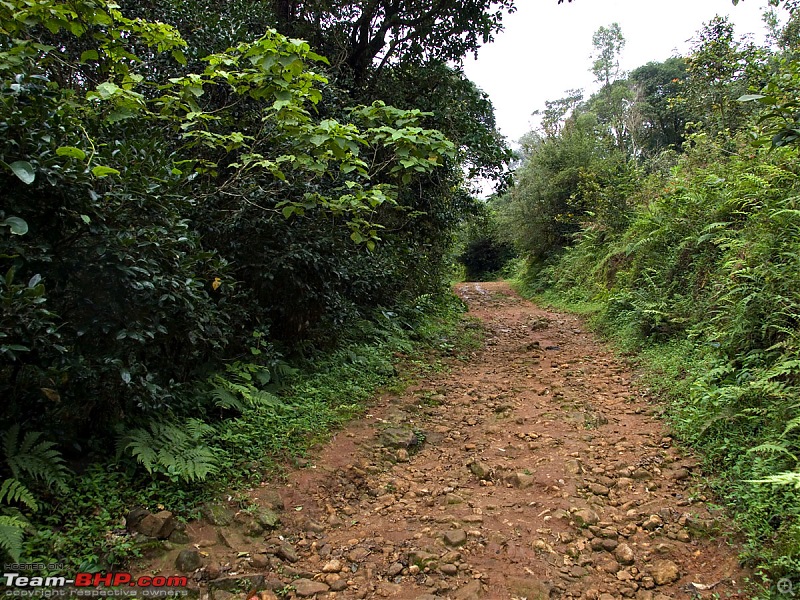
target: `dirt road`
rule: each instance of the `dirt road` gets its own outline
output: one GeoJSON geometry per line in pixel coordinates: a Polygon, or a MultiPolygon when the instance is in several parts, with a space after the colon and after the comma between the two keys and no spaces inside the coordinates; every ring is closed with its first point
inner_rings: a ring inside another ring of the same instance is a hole
{"type": "MultiPolygon", "coordinates": [[[[256,490],[253,497],[267,509],[280,509],[281,524],[273,532],[247,538],[248,519],[235,517],[232,525],[192,524],[187,531],[193,544],[175,548],[198,548],[203,565],[196,573],[206,594],[208,578],[214,600],[242,596],[231,582],[248,573],[245,588],[274,590],[289,597],[431,599],[637,598],[750,597],[742,588],[746,574],[739,569],[723,515],[708,512],[698,461],[674,446],[657,417],[658,407],[631,386],[631,371],[581,326],[577,318],[543,310],[516,296],[505,283],[466,283],[457,290],[486,328],[486,345],[471,360],[408,389],[402,397],[383,397],[368,416],[341,432],[315,458],[312,467],[298,471],[281,488],[256,490]]],[[[161,565],[174,572],[174,552],[161,565]]],[[[269,591],[258,594],[262,598],[275,598],[269,591]]]]}

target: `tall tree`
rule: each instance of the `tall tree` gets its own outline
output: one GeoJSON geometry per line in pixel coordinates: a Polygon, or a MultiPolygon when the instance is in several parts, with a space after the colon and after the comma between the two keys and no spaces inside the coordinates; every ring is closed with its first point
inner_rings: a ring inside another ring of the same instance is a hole
{"type": "Polygon", "coordinates": [[[686,64],[682,58],[672,57],[663,62],[650,62],[632,71],[629,78],[636,89],[638,110],[641,116],[641,122],[635,134],[639,145],[646,154],[652,155],[669,148],[679,149],[684,140],[684,132],[687,116],[685,109],[674,102],[681,90],[681,83],[686,77],[686,64]]]}
{"type": "Polygon", "coordinates": [[[618,23],[614,22],[608,27],[601,26],[594,34],[592,41],[594,49],[592,56],[593,60],[592,71],[598,83],[608,86],[619,76],[619,57],[624,47],[626,42],[618,23]]]}
{"type": "Polygon", "coordinates": [[[617,148],[630,154],[635,153],[630,132],[630,111],[633,101],[633,93],[626,81],[620,79],[619,58],[626,41],[617,22],[607,27],[601,27],[594,33],[592,42],[594,49],[592,66],[591,70],[597,82],[603,84],[600,92],[591,99],[592,109],[597,115],[600,121],[608,127],[617,148]]]}
{"type": "Polygon", "coordinates": [[[717,16],[703,26],[694,40],[692,51],[686,60],[687,76],[680,99],[689,112],[704,116],[703,126],[711,133],[732,132],[743,126],[749,107],[737,101],[760,76],[758,56],[759,52],[751,43],[736,38],[733,26],[727,18],[717,16]]]}
{"type": "Polygon", "coordinates": [[[321,49],[337,65],[346,67],[350,72],[352,89],[359,89],[371,83],[370,73],[380,72],[387,64],[406,62],[423,64],[433,59],[458,64],[467,54],[475,52],[483,44],[492,41],[495,34],[502,29],[503,14],[514,10],[514,0],[352,0],[348,1],[316,0],[301,3],[274,0],[281,30],[293,35],[300,35],[314,42],[318,39],[326,44],[321,49]]]}

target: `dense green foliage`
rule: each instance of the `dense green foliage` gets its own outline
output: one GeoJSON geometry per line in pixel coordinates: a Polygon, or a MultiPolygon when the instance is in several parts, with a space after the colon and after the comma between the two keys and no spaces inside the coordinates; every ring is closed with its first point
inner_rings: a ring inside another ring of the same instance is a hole
{"type": "MultiPolygon", "coordinates": [[[[628,351],[636,351],[650,372],[649,385],[669,400],[667,415],[678,437],[702,451],[720,501],[728,507],[744,536],[743,560],[769,581],[800,576],[800,271],[800,183],[798,131],[798,59],[788,45],[781,50],[754,47],[734,39],[729,23],[717,18],[700,30],[690,56],[641,67],[625,78],[608,82],[590,99],[565,112],[557,128],[549,122],[543,133],[531,136],[510,193],[496,201],[499,217],[528,260],[519,281],[521,288],[556,304],[591,313],[595,324],[628,351]],[[618,112],[607,110],[616,85],[629,91],[618,112]]],[[[796,27],[796,12],[784,32],[796,27]]]]}
{"type": "MultiPolygon", "coordinates": [[[[363,394],[339,406],[309,390],[286,399],[279,388],[297,364],[349,344],[405,345],[425,312],[442,301],[450,273],[449,250],[458,223],[477,210],[468,190],[470,176],[500,178],[508,152],[495,130],[491,103],[453,64],[496,33],[509,0],[474,1],[462,12],[454,2],[413,3],[423,14],[411,20],[392,3],[313,3],[253,2],[123,3],[123,7],[106,0],[12,0],[0,4],[0,321],[0,431],[4,432],[5,459],[0,465],[0,547],[16,560],[22,555],[24,530],[35,540],[25,551],[43,559],[70,560],[72,538],[43,524],[71,526],[96,510],[76,503],[87,501],[104,507],[102,521],[90,520],[82,562],[96,566],[118,561],[127,551],[96,549],[130,498],[193,489],[199,481],[244,473],[242,447],[249,465],[277,456],[352,413],[363,394]],[[103,500],[110,491],[97,482],[105,471],[112,485],[141,481],[128,495],[103,500]],[[100,487],[56,508],[52,502],[68,480],[71,488],[100,487]],[[445,111],[442,98],[459,99],[458,110],[445,111]],[[285,34],[303,35],[330,58],[314,52],[310,44],[285,34]]],[[[384,362],[353,355],[362,368],[392,371],[384,362]]]]}

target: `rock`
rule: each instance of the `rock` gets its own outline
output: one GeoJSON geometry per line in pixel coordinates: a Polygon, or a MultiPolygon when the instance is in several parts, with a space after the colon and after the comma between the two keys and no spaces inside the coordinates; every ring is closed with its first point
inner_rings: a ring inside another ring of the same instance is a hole
{"type": "Polygon", "coordinates": [[[509,482],[515,487],[523,489],[530,487],[535,483],[534,477],[525,473],[521,473],[517,472],[519,473],[515,473],[509,477],[509,482]]]}
{"type": "Polygon", "coordinates": [[[133,532],[138,531],[137,527],[141,522],[144,518],[150,514],[147,510],[141,507],[137,507],[128,512],[126,516],[126,526],[129,531],[133,532]]]}
{"type": "Polygon", "coordinates": [[[617,571],[616,576],[619,581],[625,582],[630,581],[634,579],[634,575],[630,571],[626,569],[621,570],[617,571]]]}
{"type": "Polygon", "coordinates": [[[262,575],[233,575],[231,576],[225,576],[214,579],[209,582],[209,591],[224,590],[230,592],[234,592],[243,589],[256,589],[266,587],[266,578],[262,575]]]}
{"type": "Polygon", "coordinates": [[[343,565],[341,561],[337,559],[333,559],[325,564],[322,568],[322,573],[338,573],[342,571],[343,565]]]}
{"type": "Polygon", "coordinates": [[[409,566],[415,566],[419,568],[423,568],[438,559],[438,555],[419,550],[409,552],[408,557],[409,566]]]}
{"type": "Polygon", "coordinates": [[[619,571],[620,567],[618,562],[610,558],[606,557],[599,561],[596,568],[600,571],[605,573],[614,574],[619,571]]]}
{"type": "Polygon", "coordinates": [[[242,551],[252,544],[252,540],[246,540],[239,532],[232,529],[224,528],[219,528],[217,531],[218,537],[222,544],[231,549],[239,551],[242,551]]]}
{"type": "Polygon", "coordinates": [[[439,600],[439,598],[440,597],[429,594],[424,594],[422,595],[417,597],[416,600],[439,600]]]}
{"type": "Polygon", "coordinates": [[[256,520],[263,529],[275,529],[280,523],[280,517],[273,509],[263,508],[256,513],[256,520]]]}
{"type": "Polygon", "coordinates": [[[601,548],[606,551],[611,552],[615,550],[618,546],[618,542],[614,539],[606,538],[601,539],[601,548]]]}
{"type": "Polygon", "coordinates": [[[450,563],[441,565],[440,570],[444,575],[453,576],[458,573],[458,569],[456,565],[450,563]]]}
{"type": "Polygon", "coordinates": [[[201,580],[213,580],[219,578],[221,575],[221,570],[217,564],[212,563],[207,565],[201,570],[200,575],[201,580]]]}
{"type": "Polygon", "coordinates": [[[402,563],[398,562],[394,562],[387,570],[387,576],[391,578],[397,576],[402,572],[404,567],[402,563]]]}
{"type": "Polygon", "coordinates": [[[449,546],[453,547],[457,547],[461,546],[465,544],[467,540],[467,533],[463,530],[457,529],[459,530],[453,530],[447,531],[444,535],[444,543],[449,546]]]}
{"type": "Polygon", "coordinates": [[[158,513],[145,515],[138,524],[136,529],[145,536],[161,539],[166,539],[174,531],[176,524],[173,515],[170,511],[161,511],[158,513]]]}
{"type": "Polygon", "coordinates": [[[281,543],[276,552],[276,555],[280,558],[288,562],[293,563],[298,562],[299,558],[296,550],[293,545],[287,542],[281,543]]]}
{"type": "Polygon", "coordinates": [[[175,565],[178,570],[182,572],[193,572],[202,566],[201,556],[197,550],[189,549],[185,549],[180,552],[176,558],[175,565]]]}
{"type": "Polygon", "coordinates": [[[450,563],[455,564],[461,560],[462,556],[461,552],[453,550],[447,552],[441,556],[441,562],[446,563],[450,563]]]}
{"type": "Polygon", "coordinates": [[[339,579],[339,580],[332,582],[329,584],[331,591],[335,592],[344,591],[348,586],[347,581],[343,579],[339,579]]]}
{"type": "Polygon", "coordinates": [[[635,561],[635,556],[633,551],[628,544],[622,543],[615,549],[614,555],[617,561],[621,564],[626,565],[632,565],[635,561]]]}
{"type": "Polygon", "coordinates": [[[680,577],[679,567],[673,561],[667,560],[656,560],[650,569],[650,573],[656,585],[665,585],[677,581],[680,577]]]}
{"type": "Polygon", "coordinates": [[[487,480],[491,478],[491,468],[485,463],[479,460],[475,460],[468,465],[471,472],[479,479],[483,480],[487,480]]]}
{"type": "Polygon", "coordinates": [[[591,492],[597,495],[606,496],[609,494],[609,488],[605,486],[598,483],[591,483],[587,486],[591,492]]]}
{"type": "Polygon", "coordinates": [[[168,539],[171,543],[182,545],[187,544],[192,540],[189,536],[185,531],[176,529],[169,535],[168,539]]]}
{"type": "Polygon", "coordinates": [[[600,519],[597,513],[590,509],[579,509],[573,513],[572,517],[578,527],[586,527],[592,525],[596,525],[600,519]]]}
{"type": "Polygon", "coordinates": [[[352,562],[360,562],[364,560],[369,556],[371,552],[368,548],[360,547],[356,547],[347,554],[347,558],[352,562]]]}
{"type": "Polygon", "coordinates": [[[310,519],[305,522],[304,528],[306,532],[317,533],[323,533],[325,530],[325,526],[318,522],[310,519]]]}
{"type": "Polygon", "coordinates": [[[276,489],[267,488],[260,494],[267,507],[275,511],[279,511],[284,510],[285,506],[284,500],[276,489]]]}
{"type": "Polygon", "coordinates": [[[396,451],[395,457],[398,462],[404,463],[409,462],[410,458],[408,450],[404,448],[401,448],[396,451]]]}
{"type": "Polygon", "coordinates": [[[464,500],[461,496],[453,493],[450,493],[445,496],[445,504],[450,505],[455,505],[462,504],[464,500]]]}
{"type": "Polygon", "coordinates": [[[413,430],[403,427],[391,427],[383,431],[380,435],[379,439],[381,444],[388,447],[409,449],[418,445],[419,441],[413,430]]]}
{"type": "Polygon", "coordinates": [[[225,506],[218,504],[204,504],[201,508],[201,512],[203,516],[211,525],[220,526],[228,526],[233,522],[234,516],[234,512],[225,506]]]}
{"type": "Polygon", "coordinates": [[[690,472],[686,469],[680,468],[671,473],[671,478],[677,481],[685,480],[690,476],[690,472]]]}
{"type": "Polygon", "coordinates": [[[483,596],[483,592],[481,584],[479,580],[472,580],[458,590],[455,594],[455,600],[477,600],[483,596]]]}
{"type": "Polygon", "coordinates": [[[302,578],[294,581],[291,584],[294,588],[297,595],[303,597],[310,597],[322,593],[328,592],[330,588],[327,584],[309,579],[302,578]]]}
{"type": "Polygon", "coordinates": [[[528,600],[549,600],[551,592],[551,588],[547,585],[534,579],[510,578],[507,581],[508,588],[514,597],[526,598],[528,600]]]}
{"type": "Polygon", "coordinates": [[[631,476],[634,480],[640,480],[640,481],[652,479],[652,474],[647,470],[641,467],[633,472],[631,476]]]}
{"type": "Polygon", "coordinates": [[[461,521],[465,523],[478,524],[483,523],[484,519],[482,515],[478,514],[473,514],[471,515],[466,515],[460,518],[460,522],[461,521]]]}
{"type": "Polygon", "coordinates": [[[648,531],[652,531],[664,525],[663,519],[659,515],[653,514],[642,524],[642,528],[648,531]]]}
{"type": "Polygon", "coordinates": [[[270,563],[269,558],[265,556],[260,554],[256,554],[250,558],[250,563],[253,568],[258,569],[265,569],[269,567],[270,563]]]}
{"type": "Polygon", "coordinates": [[[264,528],[258,522],[255,516],[246,512],[240,512],[235,515],[234,520],[241,531],[248,537],[258,537],[264,532],[264,528]]]}

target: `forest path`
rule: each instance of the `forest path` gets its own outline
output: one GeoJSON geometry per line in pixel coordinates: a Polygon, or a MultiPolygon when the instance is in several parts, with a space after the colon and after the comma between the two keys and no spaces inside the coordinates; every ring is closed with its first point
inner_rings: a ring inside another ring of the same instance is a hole
{"type": "MultiPolygon", "coordinates": [[[[215,531],[209,523],[190,524],[187,532],[197,544],[205,565],[197,574],[219,582],[200,588],[217,600],[248,595],[233,591],[230,582],[248,573],[253,589],[270,589],[295,597],[338,598],[394,598],[398,600],[565,598],[654,600],[668,598],[748,598],[744,582],[723,516],[709,512],[697,461],[672,444],[657,416],[660,408],[631,387],[632,371],[583,328],[578,318],[538,308],[513,292],[505,282],[460,284],[456,290],[486,327],[485,346],[467,362],[455,363],[447,373],[434,375],[398,395],[384,395],[367,415],[339,433],[315,456],[311,467],[293,472],[283,486],[253,491],[254,500],[265,506],[282,507],[280,528],[254,539],[236,532],[235,525],[215,531]]],[[[263,600],[277,597],[268,591],[257,594],[263,600]]],[[[236,519],[241,530],[248,520],[236,519]]]]}

